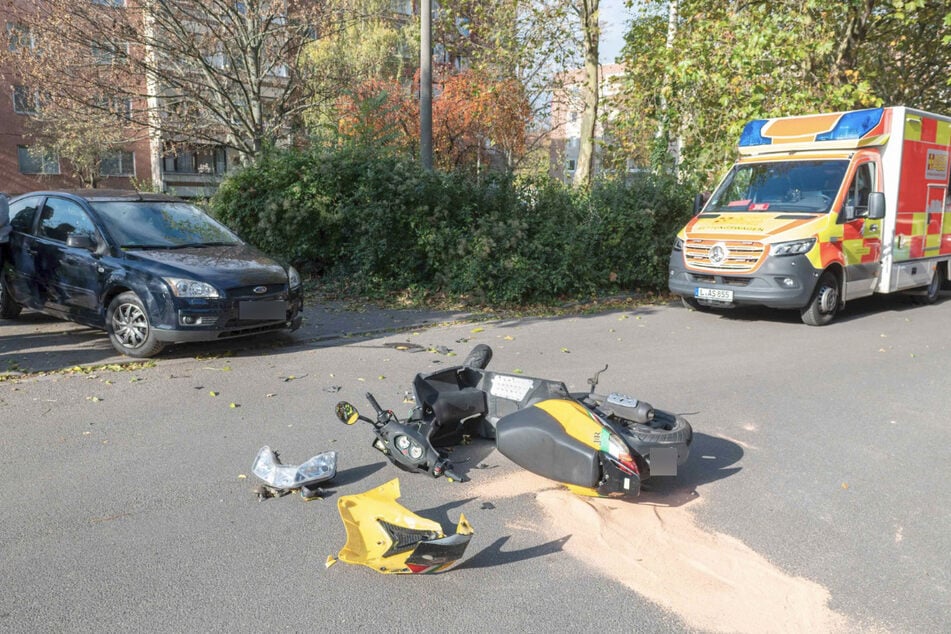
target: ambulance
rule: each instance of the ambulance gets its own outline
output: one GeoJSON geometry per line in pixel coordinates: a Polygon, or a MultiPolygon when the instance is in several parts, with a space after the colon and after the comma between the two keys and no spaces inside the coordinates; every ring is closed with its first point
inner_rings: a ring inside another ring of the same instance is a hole
{"type": "Polygon", "coordinates": [[[804,324],[823,325],[831,321],[846,301],[879,293],[911,291],[922,304],[934,302],[948,277],[951,258],[951,195],[949,191],[951,140],[951,118],[901,106],[750,121],[744,128],[739,143],[739,159],[705,203],[699,196],[695,205],[696,214],[677,235],[669,262],[669,289],[696,310],[752,305],[799,310],[804,324]]]}

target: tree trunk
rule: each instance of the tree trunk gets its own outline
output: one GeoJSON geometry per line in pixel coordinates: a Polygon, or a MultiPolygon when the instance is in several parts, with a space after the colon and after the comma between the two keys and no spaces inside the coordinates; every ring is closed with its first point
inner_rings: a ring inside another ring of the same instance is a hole
{"type": "Polygon", "coordinates": [[[599,0],[582,0],[578,5],[583,32],[583,44],[585,64],[584,75],[584,110],[582,115],[579,152],[573,182],[574,186],[589,186],[593,177],[595,162],[595,139],[598,116],[599,90],[599,0]]]}

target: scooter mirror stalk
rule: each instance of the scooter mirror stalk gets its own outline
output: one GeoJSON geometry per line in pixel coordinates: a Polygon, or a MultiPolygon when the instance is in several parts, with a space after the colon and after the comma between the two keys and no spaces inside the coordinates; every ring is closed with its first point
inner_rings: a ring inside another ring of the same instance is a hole
{"type": "Polygon", "coordinates": [[[355,407],[350,403],[345,401],[341,401],[336,405],[335,412],[338,419],[342,422],[348,425],[353,425],[360,417],[359,413],[355,407]]]}

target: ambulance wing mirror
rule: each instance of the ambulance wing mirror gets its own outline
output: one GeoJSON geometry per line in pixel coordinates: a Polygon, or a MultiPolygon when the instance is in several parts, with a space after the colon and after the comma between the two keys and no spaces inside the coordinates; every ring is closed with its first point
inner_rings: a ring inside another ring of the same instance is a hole
{"type": "Polygon", "coordinates": [[[693,210],[693,215],[698,215],[702,209],[711,196],[711,192],[701,192],[697,193],[694,199],[693,210]]]}
{"type": "Polygon", "coordinates": [[[884,193],[880,192],[873,192],[869,194],[868,205],[868,213],[867,217],[870,219],[881,219],[885,217],[885,200],[884,193]]]}

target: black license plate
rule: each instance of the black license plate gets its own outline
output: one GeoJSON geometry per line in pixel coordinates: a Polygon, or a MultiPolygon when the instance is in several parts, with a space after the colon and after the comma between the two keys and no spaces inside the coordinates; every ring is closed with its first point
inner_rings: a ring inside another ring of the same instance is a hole
{"type": "Polygon", "coordinates": [[[282,320],[286,318],[287,308],[287,303],[283,301],[263,301],[245,301],[239,302],[238,310],[239,314],[239,319],[246,320],[282,320]]]}

